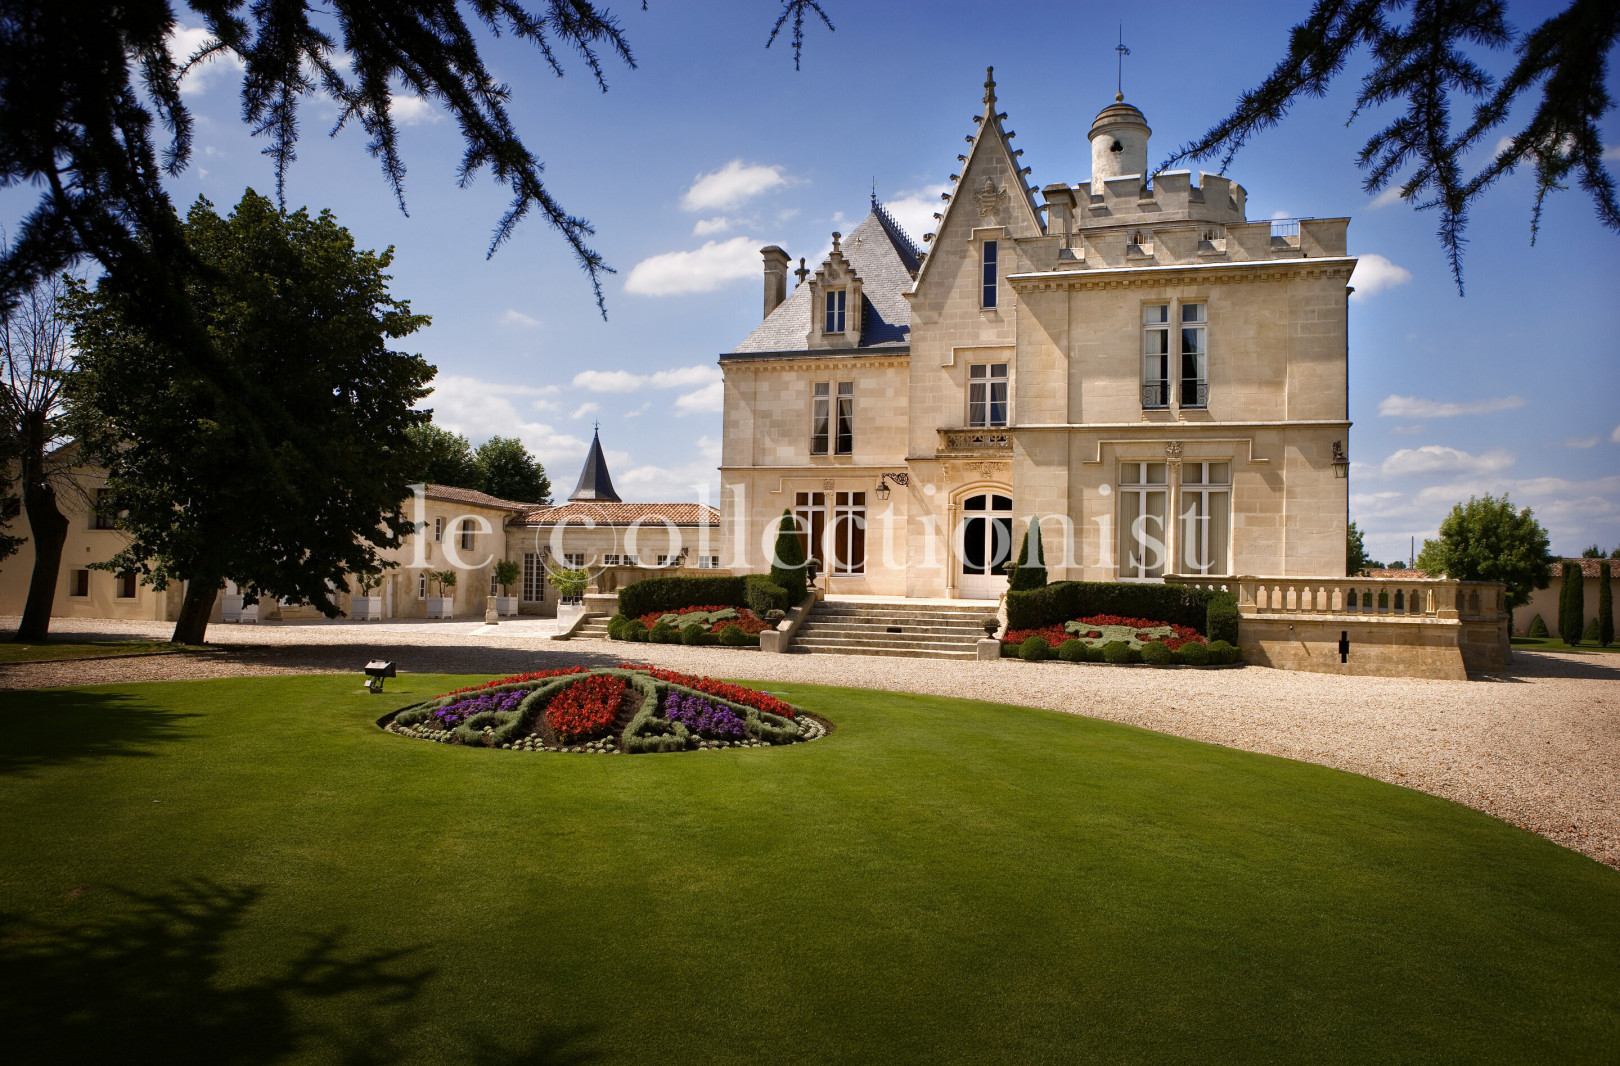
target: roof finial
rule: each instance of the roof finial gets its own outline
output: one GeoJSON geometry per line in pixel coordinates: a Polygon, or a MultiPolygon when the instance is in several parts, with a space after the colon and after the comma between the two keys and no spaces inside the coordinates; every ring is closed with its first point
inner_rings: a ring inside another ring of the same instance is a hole
{"type": "Polygon", "coordinates": [[[995,84],[993,74],[993,66],[987,66],[987,79],[984,85],[985,91],[983,101],[992,112],[996,101],[995,84]]]}
{"type": "Polygon", "coordinates": [[[875,175],[872,180],[871,201],[872,208],[878,207],[878,199],[876,195],[876,186],[875,175]]]}
{"type": "Polygon", "coordinates": [[[1116,103],[1123,102],[1122,80],[1123,58],[1129,55],[1130,51],[1123,43],[1123,25],[1121,20],[1119,28],[1119,42],[1115,50],[1118,54],[1117,88],[1116,97],[1116,103]]]}

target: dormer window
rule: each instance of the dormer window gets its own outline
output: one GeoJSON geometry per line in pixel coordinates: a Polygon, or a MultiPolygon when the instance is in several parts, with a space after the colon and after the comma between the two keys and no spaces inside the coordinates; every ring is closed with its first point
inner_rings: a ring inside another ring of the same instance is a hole
{"type": "Polygon", "coordinates": [[[825,307],[824,334],[843,334],[846,330],[846,289],[836,289],[825,292],[825,307]]]}

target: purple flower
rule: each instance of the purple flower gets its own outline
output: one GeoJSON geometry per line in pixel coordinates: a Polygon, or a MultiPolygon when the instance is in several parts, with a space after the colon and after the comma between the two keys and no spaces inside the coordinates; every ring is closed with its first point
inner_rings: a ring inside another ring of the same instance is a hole
{"type": "Polygon", "coordinates": [[[746,736],[745,722],[728,707],[714,705],[694,695],[684,695],[671,689],[666,695],[663,710],[667,720],[685,725],[692,732],[708,738],[741,738],[746,736]]]}
{"type": "Polygon", "coordinates": [[[513,711],[529,692],[521,689],[508,692],[481,694],[457,701],[440,708],[431,715],[440,729],[452,729],[475,715],[488,711],[513,711]]]}

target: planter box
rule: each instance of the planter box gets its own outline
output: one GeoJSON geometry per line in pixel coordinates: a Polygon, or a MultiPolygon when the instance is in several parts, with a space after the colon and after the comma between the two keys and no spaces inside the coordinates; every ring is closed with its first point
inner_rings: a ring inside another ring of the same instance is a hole
{"type": "Polygon", "coordinates": [[[221,599],[221,621],[227,623],[240,623],[243,607],[243,596],[239,594],[224,594],[221,599]]]}
{"type": "Polygon", "coordinates": [[[562,633],[568,632],[574,624],[587,610],[586,606],[579,604],[559,604],[557,611],[557,619],[558,631],[562,633]]]}
{"type": "Polygon", "coordinates": [[[495,599],[497,615],[501,617],[516,617],[519,612],[519,597],[513,596],[496,596],[495,599]]]}
{"type": "Polygon", "coordinates": [[[242,624],[255,624],[259,621],[260,611],[260,605],[256,603],[241,607],[238,616],[237,621],[242,624]]]}
{"type": "Polygon", "coordinates": [[[426,616],[431,619],[450,619],[454,617],[454,597],[427,597],[426,602],[426,616]]]}
{"type": "Polygon", "coordinates": [[[352,596],[351,600],[350,611],[351,618],[355,620],[381,620],[383,616],[383,596],[352,596]]]}

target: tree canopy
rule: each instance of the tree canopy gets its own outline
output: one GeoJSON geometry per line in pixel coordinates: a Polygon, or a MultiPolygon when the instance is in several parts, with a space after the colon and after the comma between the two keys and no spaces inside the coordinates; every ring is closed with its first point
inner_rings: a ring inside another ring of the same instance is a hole
{"type": "Polygon", "coordinates": [[[551,488],[549,479],[540,463],[532,458],[520,440],[496,435],[477,447],[475,459],[481,480],[480,490],[499,498],[524,503],[549,503],[551,488]]]}
{"type": "Polygon", "coordinates": [[[213,601],[224,579],[235,580],[247,594],[312,603],[328,614],[338,613],[332,596],[354,574],[378,570],[377,547],[394,545],[413,528],[402,512],[414,455],[406,432],[428,416],[414,408],[434,371],[420,356],[388,350],[387,339],[406,337],[429,322],[386,291],[391,252],[360,251],[330,213],[285,212],[250,189],[226,219],[202,198],[191,209],[182,234],[199,267],[186,294],[230,374],[270,400],[268,425],[277,462],[258,463],[258,449],[217,387],[181,355],[144,332],[145,313],[108,277],[91,290],[79,285],[70,303],[79,360],[70,388],[76,429],[89,457],[107,468],[110,500],[130,544],[102,568],[143,574],[156,588],[180,579],[189,582],[175,640],[200,643],[213,601]]]}
{"type": "Polygon", "coordinates": [[[1527,602],[1532,591],[1550,585],[1549,536],[1528,507],[1516,511],[1506,494],[1499,498],[1488,495],[1457,504],[1439,526],[1439,538],[1425,540],[1416,564],[1433,578],[1444,574],[1454,579],[1499,582],[1505,586],[1508,610],[1527,602]]]}
{"type": "Polygon", "coordinates": [[[1347,527],[1347,545],[1346,568],[1347,576],[1356,576],[1365,570],[1382,568],[1382,563],[1372,558],[1365,549],[1364,534],[1352,520],[1347,527]]]}
{"type": "Polygon", "coordinates": [[[482,490],[483,476],[469,442],[465,437],[430,422],[424,422],[410,428],[406,433],[415,452],[411,477],[412,481],[478,490],[482,490]]]}
{"type": "Polygon", "coordinates": [[[1402,198],[1418,209],[1439,211],[1438,232],[1461,293],[1464,236],[1471,204],[1498,180],[1525,164],[1535,169],[1536,193],[1529,226],[1534,243],[1544,199],[1573,176],[1592,199],[1601,225],[1620,232],[1620,206],[1607,168],[1599,123],[1614,106],[1606,85],[1609,53],[1620,36],[1620,5],[1613,0],[1572,0],[1529,32],[1518,33],[1506,22],[1506,0],[1316,0],[1307,18],[1292,29],[1287,53],[1261,85],[1241,96],[1233,112],[1199,138],[1179,148],[1159,169],[1187,160],[1219,159],[1222,172],[1254,134],[1277,125],[1301,97],[1322,97],[1358,49],[1369,50],[1374,68],[1363,78],[1350,119],[1384,104],[1405,103],[1404,111],[1369,137],[1358,156],[1369,195],[1398,182],[1402,198]],[[1530,109],[1500,147],[1470,175],[1467,157],[1503,128],[1516,104],[1530,109]],[[1513,46],[1517,60],[1504,78],[1494,78],[1471,56],[1476,50],[1499,51],[1513,46]],[[1453,111],[1472,102],[1471,112],[1460,130],[1453,127],[1453,111]]]}

